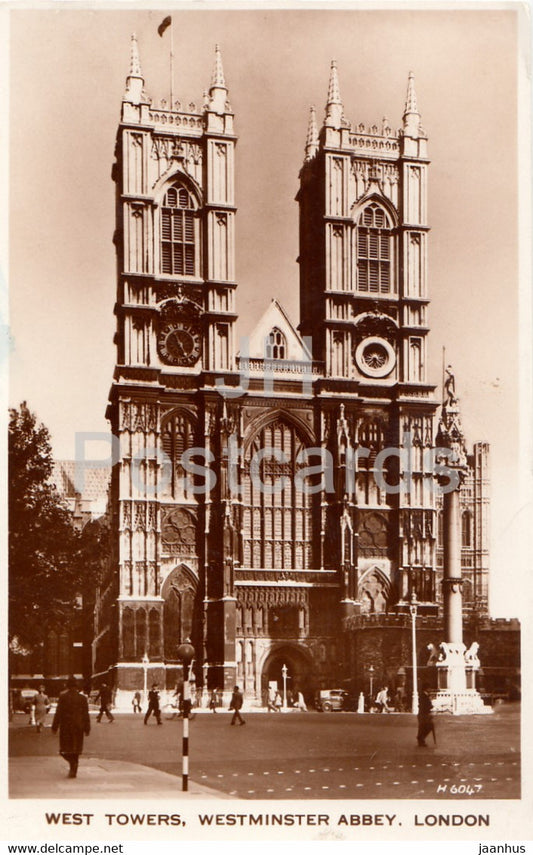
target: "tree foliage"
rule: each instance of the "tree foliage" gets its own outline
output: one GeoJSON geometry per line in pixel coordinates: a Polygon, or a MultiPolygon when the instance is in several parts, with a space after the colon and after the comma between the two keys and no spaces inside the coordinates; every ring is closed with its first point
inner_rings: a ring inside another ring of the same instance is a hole
{"type": "Polygon", "coordinates": [[[18,409],[10,409],[8,447],[9,485],[8,511],[9,515],[9,639],[20,647],[32,647],[43,639],[48,627],[64,626],[71,614],[76,597],[80,590],[79,537],[73,528],[69,512],[54,486],[49,481],[53,467],[53,463],[49,432],[23,402],[18,409]]]}

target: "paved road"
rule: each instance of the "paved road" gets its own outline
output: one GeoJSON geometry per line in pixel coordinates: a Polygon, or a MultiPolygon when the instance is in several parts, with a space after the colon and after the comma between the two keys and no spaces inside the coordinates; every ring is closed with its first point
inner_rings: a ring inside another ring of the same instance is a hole
{"type": "MultiPolygon", "coordinates": [[[[441,716],[437,717],[437,745],[423,749],[416,746],[416,720],[410,715],[361,715],[346,713],[245,714],[246,727],[229,727],[229,713],[198,714],[191,724],[191,780],[227,794],[245,799],[316,798],[404,798],[451,799],[520,797],[520,765],[519,706],[511,705],[499,707],[494,715],[465,717],[441,716]]],[[[92,734],[86,741],[86,756],[142,764],[175,775],[181,775],[181,722],[165,720],[163,727],[143,726],[142,716],[118,715],[114,724],[93,722],[92,734]]],[[[10,753],[14,756],[53,755],[57,750],[57,739],[48,729],[37,735],[27,725],[25,716],[16,716],[10,730],[10,753]]]]}

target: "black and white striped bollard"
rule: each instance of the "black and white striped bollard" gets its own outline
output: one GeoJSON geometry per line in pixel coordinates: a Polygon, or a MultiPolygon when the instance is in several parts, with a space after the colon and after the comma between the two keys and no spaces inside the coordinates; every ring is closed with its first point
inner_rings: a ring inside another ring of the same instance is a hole
{"type": "Polygon", "coordinates": [[[191,709],[190,686],[190,673],[194,660],[195,651],[188,638],[178,649],[178,656],[182,660],[183,668],[183,725],[182,748],[182,791],[187,793],[188,789],[189,761],[189,714],[191,709]]]}

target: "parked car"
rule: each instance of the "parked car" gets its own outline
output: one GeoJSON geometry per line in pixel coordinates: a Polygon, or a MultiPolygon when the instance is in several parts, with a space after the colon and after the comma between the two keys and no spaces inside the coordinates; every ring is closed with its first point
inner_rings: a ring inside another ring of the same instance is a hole
{"type": "Polygon", "coordinates": [[[37,689],[24,689],[20,690],[15,690],[15,692],[13,703],[14,710],[26,713],[30,713],[34,697],[37,693],[37,689]]]}
{"type": "Polygon", "coordinates": [[[315,697],[315,706],[317,710],[325,712],[343,710],[355,710],[355,702],[352,696],[346,690],[338,689],[317,690],[315,697]]]}

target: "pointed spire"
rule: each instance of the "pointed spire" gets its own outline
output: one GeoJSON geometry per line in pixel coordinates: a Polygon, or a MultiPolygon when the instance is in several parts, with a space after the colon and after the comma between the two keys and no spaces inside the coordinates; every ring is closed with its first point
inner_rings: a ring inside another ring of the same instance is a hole
{"type": "Polygon", "coordinates": [[[316,114],[315,107],[311,105],[305,151],[305,161],[311,160],[318,151],[319,139],[316,118],[316,114]]]}
{"type": "Polygon", "coordinates": [[[226,88],[223,69],[221,54],[220,49],[218,43],[215,47],[215,61],[211,83],[211,87],[217,87],[226,88]]]}
{"type": "Polygon", "coordinates": [[[330,76],[328,90],[328,98],[326,108],[326,126],[337,128],[341,128],[343,121],[343,107],[341,99],[336,60],[332,60],[331,65],[330,76]]]}
{"type": "Polygon", "coordinates": [[[410,136],[418,136],[420,131],[420,114],[418,110],[414,81],[414,72],[409,72],[408,85],[405,108],[403,116],[403,130],[410,136]]]}
{"type": "Polygon", "coordinates": [[[215,47],[215,60],[212,77],[211,85],[209,91],[209,99],[208,110],[215,113],[222,114],[226,112],[226,105],[228,90],[225,81],[221,55],[218,43],[215,47]]]}
{"type": "Polygon", "coordinates": [[[136,34],[132,34],[131,39],[130,70],[126,82],[126,88],[123,100],[133,104],[140,104],[145,98],[143,92],[144,80],[142,75],[136,34]]]}
{"type": "Polygon", "coordinates": [[[134,32],[131,37],[131,49],[130,72],[129,76],[140,77],[142,78],[142,74],[138,47],[137,38],[134,32]]]}

